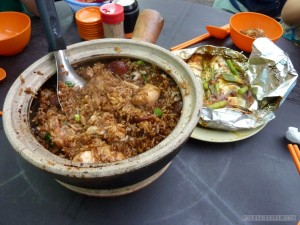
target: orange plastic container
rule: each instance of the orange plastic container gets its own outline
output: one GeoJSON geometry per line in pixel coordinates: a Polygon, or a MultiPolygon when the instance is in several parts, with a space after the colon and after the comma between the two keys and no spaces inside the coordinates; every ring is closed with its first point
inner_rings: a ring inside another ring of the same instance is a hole
{"type": "Polygon", "coordinates": [[[95,6],[89,6],[79,10],[75,15],[76,22],[78,30],[79,35],[82,39],[86,40],[90,40],[94,39],[103,38],[104,34],[103,33],[103,26],[100,12],[100,8],[95,6]]]}
{"type": "Polygon", "coordinates": [[[263,14],[252,12],[242,12],[235,14],[231,17],[230,22],[230,33],[233,43],[239,48],[247,52],[252,52],[252,45],[255,39],[243,34],[239,31],[248,29],[259,28],[263,30],[266,37],[275,42],[283,35],[283,29],[281,25],[274,19],[270,17],[263,14]]]}
{"type": "Polygon", "coordinates": [[[29,16],[23,13],[17,12],[0,12],[0,54],[5,56],[14,55],[19,53],[26,47],[29,42],[31,33],[31,21],[29,16]]]}

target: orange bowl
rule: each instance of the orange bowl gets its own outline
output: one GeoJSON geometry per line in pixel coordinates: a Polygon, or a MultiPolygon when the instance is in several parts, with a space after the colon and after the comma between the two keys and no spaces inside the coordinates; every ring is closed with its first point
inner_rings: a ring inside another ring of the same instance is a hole
{"type": "Polygon", "coordinates": [[[3,80],[6,76],[6,71],[2,68],[0,66],[0,81],[3,80]]]}
{"type": "Polygon", "coordinates": [[[270,17],[263,14],[251,12],[241,12],[233,15],[230,19],[230,35],[234,44],[239,48],[247,52],[252,52],[252,45],[255,38],[253,38],[241,33],[241,31],[249,29],[258,28],[263,30],[266,37],[275,42],[283,35],[283,29],[281,25],[274,19],[270,17]]]}
{"type": "Polygon", "coordinates": [[[89,24],[101,23],[101,21],[100,8],[95,6],[89,6],[84,8],[83,8],[78,11],[75,15],[75,20],[76,18],[77,23],[91,25],[89,24]]]}
{"type": "Polygon", "coordinates": [[[29,16],[23,13],[17,12],[0,12],[0,22],[1,20],[0,27],[0,55],[8,56],[17,54],[21,52],[27,45],[30,39],[31,31],[31,21],[29,16]]]}

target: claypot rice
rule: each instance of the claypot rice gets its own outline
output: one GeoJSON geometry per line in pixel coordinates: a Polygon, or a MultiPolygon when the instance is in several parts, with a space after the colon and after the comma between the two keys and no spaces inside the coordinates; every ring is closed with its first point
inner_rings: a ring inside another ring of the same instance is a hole
{"type": "Polygon", "coordinates": [[[71,160],[85,163],[114,162],[135,156],[152,148],[166,138],[175,127],[180,117],[182,108],[182,97],[178,86],[170,76],[156,66],[145,61],[125,58],[108,60],[87,65],[80,65],[76,67],[76,72],[88,81],[84,88],[74,87],[72,83],[59,83],[59,97],[62,108],[60,107],[55,89],[43,88],[37,96],[38,110],[32,116],[33,133],[41,144],[58,156],[71,160]]]}

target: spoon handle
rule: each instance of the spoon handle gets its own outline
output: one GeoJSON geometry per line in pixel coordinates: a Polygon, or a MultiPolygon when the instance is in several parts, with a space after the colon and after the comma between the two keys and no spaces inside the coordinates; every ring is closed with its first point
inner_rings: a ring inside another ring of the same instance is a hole
{"type": "Polygon", "coordinates": [[[47,36],[48,44],[48,51],[51,52],[66,49],[66,45],[65,43],[60,25],[59,18],[55,7],[54,0],[35,0],[39,13],[41,19],[47,36]]]}

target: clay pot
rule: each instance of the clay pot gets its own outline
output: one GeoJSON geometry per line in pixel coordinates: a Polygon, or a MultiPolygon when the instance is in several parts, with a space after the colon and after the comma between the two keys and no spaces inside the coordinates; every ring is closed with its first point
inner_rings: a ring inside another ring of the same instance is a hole
{"type": "Polygon", "coordinates": [[[155,180],[166,168],[179,151],[182,146],[192,133],[199,120],[203,94],[202,86],[188,66],[180,59],[167,50],[153,44],[138,40],[116,39],[103,39],[83,42],[69,46],[66,52],[66,54],[72,64],[97,58],[118,57],[124,57],[137,58],[155,64],[172,76],[179,86],[183,97],[183,108],[182,115],[177,125],[171,134],[159,144],[146,152],[132,158],[113,163],[84,164],[67,160],[53,154],[41,145],[35,138],[31,132],[29,117],[29,112],[33,98],[32,94],[24,91],[30,87],[32,92],[35,93],[56,73],[56,68],[54,56],[50,53],[40,59],[27,68],[14,83],[10,89],[6,97],[3,110],[3,119],[4,129],[9,141],[13,147],[23,158],[36,167],[48,173],[63,185],[72,190],[90,195],[105,196],[118,195],[128,193],[134,191],[143,187],[155,180]]]}

